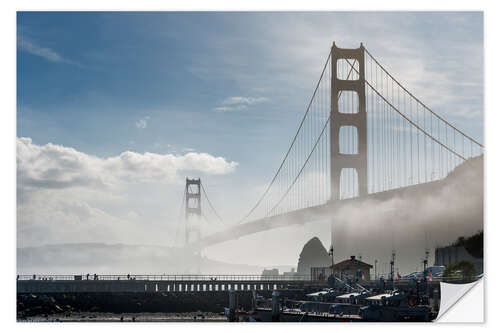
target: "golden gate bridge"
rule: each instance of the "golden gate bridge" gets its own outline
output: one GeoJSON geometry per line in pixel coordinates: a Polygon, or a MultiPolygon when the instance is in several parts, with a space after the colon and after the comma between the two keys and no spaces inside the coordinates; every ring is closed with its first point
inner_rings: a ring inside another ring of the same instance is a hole
{"type": "Polygon", "coordinates": [[[339,48],[333,43],[302,119],[280,164],[271,180],[257,201],[239,221],[222,231],[202,237],[195,225],[187,223],[194,215],[207,219],[201,209],[201,197],[204,196],[210,208],[219,221],[224,222],[213,206],[200,180],[187,179],[183,205],[185,212],[185,245],[197,249],[234,239],[253,233],[319,219],[332,219],[332,212],[348,203],[360,204],[365,200],[387,200],[402,193],[431,190],[454,169],[465,161],[483,154],[484,146],[460,130],[428,107],[400,83],[362,44],[356,49],[339,48]]]}

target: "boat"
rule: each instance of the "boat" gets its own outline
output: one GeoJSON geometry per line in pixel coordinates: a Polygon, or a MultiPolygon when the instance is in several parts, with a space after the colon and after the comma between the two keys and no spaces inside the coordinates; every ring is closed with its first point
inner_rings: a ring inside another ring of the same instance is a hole
{"type": "Polygon", "coordinates": [[[406,321],[411,321],[426,322],[430,321],[435,317],[431,311],[430,305],[424,304],[420,304],[418,298],[412,295],[394,291],[393,292],[380,294],[366,298],[367,305],[360,308],[359,314],[363,321],[397,322],[406,321]]]}

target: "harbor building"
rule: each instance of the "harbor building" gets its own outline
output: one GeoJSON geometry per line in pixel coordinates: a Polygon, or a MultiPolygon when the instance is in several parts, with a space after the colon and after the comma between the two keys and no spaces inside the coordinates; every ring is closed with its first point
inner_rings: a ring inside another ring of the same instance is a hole
{"type": "Polygon", "coordinates": [[[374,267],[367,263],[361,261],[355,258],[355,256],[351,256],[350,258],[333,265],[333,270],[331,265],[326,267],[311,267],[311,278],[314,280],[326,280],[333,273],[338,277],[342,279],[348,278],[354,280],[370,280],[370,270],[374,267]]]}

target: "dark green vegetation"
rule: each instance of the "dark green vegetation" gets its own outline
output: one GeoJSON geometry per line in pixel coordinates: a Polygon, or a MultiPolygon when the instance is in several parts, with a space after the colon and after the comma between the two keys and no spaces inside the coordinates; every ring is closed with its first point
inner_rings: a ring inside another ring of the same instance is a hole
{"type": "Polygon", "coordinates": [[[451,247],[459,246],[463,246],[473,257],[478,258],[483,258],[483,232],[482,230],[467,238],[463,237],[459,237],[456,241],[449,245],[451,247]]]}
{"type": "Polygon", "coordinates": [[[466,260],[462,260],[457,263],[446,266],[446,267],[443,273],[443,277],[464,278],[469,278],[474,276],[477,274],[477,270],[475,265],[471,262],[466,260]]]}

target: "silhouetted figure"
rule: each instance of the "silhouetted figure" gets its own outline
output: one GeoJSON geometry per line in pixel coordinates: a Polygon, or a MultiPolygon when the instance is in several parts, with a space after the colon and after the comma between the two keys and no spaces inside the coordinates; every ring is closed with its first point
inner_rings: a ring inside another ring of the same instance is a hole
{"type": "Polygon", "coordinates": [[[127,279],[130,280],[130,274],[127,274],[127,279]]]}
{"type": "Polygon", "coordinates": [[[86,279],[89,280],[89,275],[91,274],[87,273],[86,275],[86,279]]]}
{"type": "Polygon", "coordinates": [[[97,274],[94,274],[94,280],[98,280],[98,278],[97,274]]]}

